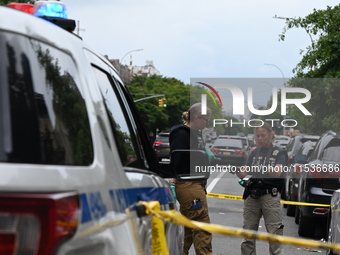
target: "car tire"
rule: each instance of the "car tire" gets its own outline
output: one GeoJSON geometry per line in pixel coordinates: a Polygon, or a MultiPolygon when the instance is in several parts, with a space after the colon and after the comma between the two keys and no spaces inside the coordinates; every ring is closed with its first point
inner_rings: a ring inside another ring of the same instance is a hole
{"type": "Polygon", "coordinates": [[[296,206],[297,205],[289,205],[288,203],[287,208],[286,215],[289,216],[293,217],[295,216],[296,206]]]}
{"type": "Polygon", "coordinates": [[[299,221],[298,232],[299,236],[306,237],[313,237],[315,232],[316,225],[316,221],[311,217],[309,217],[303,216],[301,211],[300,209],[299,216],[299,221]]]}
{"type": "Polygon", "coordinates": [[[300,211],[298,206],[296,206],[295,210],[296,208],[295,213],[295,223],[298,224],[299,224],[299,217],[300,211]]]}

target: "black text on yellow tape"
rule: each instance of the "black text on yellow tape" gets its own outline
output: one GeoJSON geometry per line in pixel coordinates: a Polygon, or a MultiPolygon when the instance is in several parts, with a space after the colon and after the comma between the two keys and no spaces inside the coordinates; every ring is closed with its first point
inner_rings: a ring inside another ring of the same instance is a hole
{"type": "MultiPolygon", "coordinates": [[[[158,255],[160,254],[165,255],[169,255],[166,239],[165,234],[164,224],[162,219],[155,213],[151,213],[154,212],[159,212],[160,210],[160,203],[155,201],[153,202],[147,203],[148,206],[146,208],[146,214],[151,214],[152,216],[152,255],[158,255]]],[[[144,202],[139,202],[144,204],[145,206],[144,202]]]]}
{"type": "Polygon", "coordinates": [[[228,195],[220,194],[212,193],[208,193],[207,196],[208,197],[220,198],[224,199],[237,200],[243,200],[242,197],[243,196],[228,195]]]}
{"type": "Polygon", "coordinates": [[[191,228],[196,229],[201,229],[211,233],[224,235],[235,236],[243,237],[249,239],[255,239],[263,241],[281,243],[281,244],[298,246],[303,247],[321,248],[335,250],[340,252],[340,244],[327,242],[325,243],[320,241],[304,239],[271,234],[270,233],[260,232],[230,227],[225,227],[220,225],[204,223],[190,220],[178,212],[174,210],[166,211],[161,211],[155,207],[155,203],[160,203],[155,201],[150,203],[146,202],[141,202],[146,208],[148,214],[152,214],[158,217],[163,220],[174,224],[181,225],[191,228]]]}
{"type": "MultiPolygon", "coordinates": [[[[235,200],[243,200],[242,197],[242,196],[229,195],[221,194],[212,193],[208,193],[207,196],[207,197],[211,197],[224,199],[235,200]]],[[[283,204],[297,205],[308,206],[329,207],[331,206],[326,204],[309,203],[299,202],[289,201],[281,200],[280,202],[283,204]]]]}

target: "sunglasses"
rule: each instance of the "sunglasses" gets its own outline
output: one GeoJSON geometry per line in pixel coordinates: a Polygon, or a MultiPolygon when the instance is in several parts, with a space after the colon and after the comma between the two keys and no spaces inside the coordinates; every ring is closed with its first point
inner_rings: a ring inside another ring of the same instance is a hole
{"type": "Polygon", "coordinates": [[[201,119],[202,119],[207,123],[211,122],[210,121],[210,119],[206,119],[202,116],[197,116],[201,119]]]}

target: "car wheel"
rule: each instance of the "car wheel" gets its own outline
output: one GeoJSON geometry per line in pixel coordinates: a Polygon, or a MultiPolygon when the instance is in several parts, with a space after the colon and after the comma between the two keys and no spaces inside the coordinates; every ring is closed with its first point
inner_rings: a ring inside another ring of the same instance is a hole
{"type": "Polygon", "coordinates": [[[289,216],[295,217],[293,216],[295,216],[296,206],[297,205],[289,205],[288,203],[287,208],[286,215],[289,216]]]}
{"type": "Polygon", "coordinates": [[[298,206],[296,206],[295,210],[296,208],[295,213],[295,223],[298,224],[299,224],[299,217],[300,211],[298,206]]]}
{"type": "Polygon", "coordinates": [[[300,209],[299,218],[299,223],[298,230],[298,234],[303,237],[313,237],[315,232],[316,224],[316,220],[311,217],[307,217],[303,216],[301,211],[300,209]]]}

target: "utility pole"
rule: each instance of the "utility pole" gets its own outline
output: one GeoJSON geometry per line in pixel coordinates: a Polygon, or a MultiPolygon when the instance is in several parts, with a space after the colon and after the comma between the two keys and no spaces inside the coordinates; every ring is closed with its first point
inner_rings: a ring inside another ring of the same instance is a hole
{"type": "Polygon", "coordinates": [[[154,95],[147,97],[135,100],[133,101],[136,102],[137,102],[145,100],[152,98],[161,97],[165,97],[165,94],[154,94],[154,95]]]}

